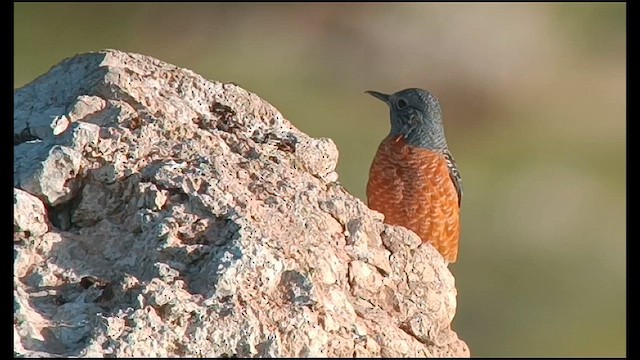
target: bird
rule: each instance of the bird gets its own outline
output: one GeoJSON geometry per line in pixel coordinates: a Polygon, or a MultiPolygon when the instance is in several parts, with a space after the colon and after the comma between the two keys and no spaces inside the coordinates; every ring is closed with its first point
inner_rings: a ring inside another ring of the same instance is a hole
{"type": "Polygon", "coordinates": [[[416,233],[424,243],[429,243],[434,246],[448,263],[457,262],[460,233],[460,214],[463,193],[462,180],[457,164],[448,147],[445,135],[441,106],[436,96],[426,90],[417,88],[408,88],[389,95],[369,90],[365,92],[386,103],[390,111],[390,132],[379,144],[370,167],[366,190],[368,207],[383,214],[385,223],[402,226],[416,233]]]}

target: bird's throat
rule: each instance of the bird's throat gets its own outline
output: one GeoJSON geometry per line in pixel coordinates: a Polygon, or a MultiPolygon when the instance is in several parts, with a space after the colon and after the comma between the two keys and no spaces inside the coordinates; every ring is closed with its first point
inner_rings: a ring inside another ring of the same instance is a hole
{"type": "Polygon", "coordinates": [[[447,149],[447,144],[444,136],[444,132],[442,128],[433,128],[416,127],[409,129],[403,129],[404,131],[393,132],[389,135],[394,142],[400,142],[401,140],[409,146],[428,149],[435,151],[442,151],[447,149]]]}

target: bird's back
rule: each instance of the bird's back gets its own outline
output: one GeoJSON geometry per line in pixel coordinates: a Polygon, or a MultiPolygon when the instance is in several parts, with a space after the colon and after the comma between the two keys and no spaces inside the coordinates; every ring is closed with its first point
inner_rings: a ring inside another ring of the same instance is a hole
{"type": "Polygon", "coordinates": [[[380,145],[371,166],[367,188],[368,207],[384,214],[386,223],[403,226],[415,232],[425,242],[430,242],[451,264],[457,260],[460,225],[460,210],[458,192],[452,180],[445,156],[438,152],[418,147],[407,146],[403,139],[398,140],[388,136],[380,145]]]}

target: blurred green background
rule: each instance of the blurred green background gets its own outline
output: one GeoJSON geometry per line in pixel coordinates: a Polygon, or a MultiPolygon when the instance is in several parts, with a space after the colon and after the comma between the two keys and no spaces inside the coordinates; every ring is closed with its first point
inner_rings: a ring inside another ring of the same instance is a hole
{"type": "Polygon", "coordinates": [[[340,150],[339,181],[363,201],[369,165],[378,144],[389,128],[387,107],[363,92],[367,89],[391,93],[411,86],[431,90],[442,102],[449,145],[461,169],[465,190],[462,213],[463,229],[459,262],[451,266],[459,291],[454,329],[469,345],[473,356],[626,356],[626,5],[622,3],[543,3],[489,4],[465,3],[344,4],[332,3],[282,4],[186,3],[182,4],[122,3],[107,4],[15,3],[15,89],[31,81],[62,60],[78,53],[111,48],[145,54],[193,70],[211,80],[233,81],[274,104],[293,124],[313,137],[332,137],[340,150]]]}

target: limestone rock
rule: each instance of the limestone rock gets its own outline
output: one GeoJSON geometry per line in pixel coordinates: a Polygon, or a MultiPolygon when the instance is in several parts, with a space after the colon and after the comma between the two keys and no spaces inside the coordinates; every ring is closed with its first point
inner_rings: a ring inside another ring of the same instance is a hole
{"type": "Polygon", "coordinates": [[[45,234],[49,229],[45,212],[45,208],[42,202],[36,197],[20,189],[14,188],[14,234],[19,238],[39,237],[45,234]]]}
{"type": "Polygon", "coordinates": [[[450,327],[456,311],[456,290],[453,277],[437,251],[406,229],[383,224],[381,215],[347,192],[337,181],[338,150],[330,139],[314,139],[299,131],[269,103],[236,85],[209,81],[194,73],[146,56],[109,50],[74,56],[14,93],[14,208],[14,232],[22,241],[14,241],[14,354],[31,357],[147,356],[360,357],[469,357],[469,348],[450,327]]]}

